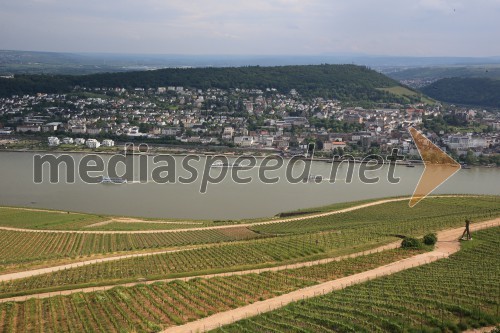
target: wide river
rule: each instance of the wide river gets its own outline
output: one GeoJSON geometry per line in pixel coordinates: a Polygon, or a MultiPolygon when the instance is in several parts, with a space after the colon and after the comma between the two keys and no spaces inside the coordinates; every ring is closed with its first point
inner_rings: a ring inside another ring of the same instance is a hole
{"type": "MultiPolygon", "coordinates": [[[[66,183],[64,174],[63,181],[53,184],[48,179],[48,168],[44,168],[44,181],[38,184],[34,182],[33,157],[36,153],[28,152],[0,152],[0,205],[20,206],[116,215],[168,218],[193,219],[214,219],[221,220],[251,218],[272,216],[280,212],[325,205],[334,203],[401,195],[411,195],[423,171],[423,166],[414,167],[396,166],[394,176],[400,178],[399,184],[390,184],[387,178],[388,166],[383,166],[380,170],[367,172],[367,176],[381,178],[376,184],[364,184],[359,177],[360,164],[356,164],[351,184],[345,182],[347,167],[344,163],[340,165],[335,184],[331,182],[290,184],[285,178],[286,165],[276,171],[268,172],[268,177],[281,177],[277,184],[265,184],[257,178],[259,168],[248,171],[240,171],[240,177],[253,177],[252,183],[238,184],[233,181],[230,170],[223,181],[218,184],[208,184],[206,193],[200,193],[201,178],[191,184],[181,184],[178,180],[174,183],[160,184],[150,181],[146,183],[132,182],[120,185],[90,184],[84,183],[77,173],[75,183],[66,183]]],[[[500,195],[500,168],[474,168],[460,170],[437,189],[433,194],[491,194],[500,195]]],[[[328,179],[334,164],[322,162],[312,162],[310,174],[323,176],[328,179]]],[[[177,176],[191,176],[181,165],[182,156],[175,156],[177,176]]],[[[201,157],[200,162],[190,162],[202,175],[204,168],[205,158],[201,157]]],[[[72,154],[77,166],[84,154],[72,154]]],[[[222,169],[212,168],[209,173],[215,177],[222,169]]],[[[302,169],[304,164],[298,164],[294,170],[296,176],[302,169]]],[[[110,156],[102,156],[106,164],[110,156]]],[[[149,175],[155,166],[150,163],[149,175]]],[[[133,174],[137,176],[139,172],[136,167],[133,174]]],[[[107,173],[90,173],[95,176],[107,173]]],[[[119,164],[119,169],[123,171],[123,165],[119,164]]]]}

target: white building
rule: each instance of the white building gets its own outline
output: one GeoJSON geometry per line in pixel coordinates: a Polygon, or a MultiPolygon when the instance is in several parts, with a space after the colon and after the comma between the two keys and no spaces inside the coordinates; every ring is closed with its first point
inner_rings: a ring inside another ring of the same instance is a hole
{"type": "Polygon", "coordinates": [[[234,132],[234,128],[232,127],[225,127],[223,133],[222,138],[225,139],[229,140],[233,138],[234,132]]]}
{"type": "Polygon", "coordinates": [[[98,148],[102,145],[95,139],[88,139],[86,142],[86,146],[89,148],[94,149],[98,148]]]}
{"type": "Polygon", "coordinates": [[[55,137],[50,137],[49,136],[48,141],[49,146],[53,147],[58,146],[60,145],[60,141],[59,138],[55,137]]]}
{"type": "Polygon", "coordinates": [[[107,147],[111,147],[115,146],[115,142],[113,140],[109,139],[104,139],[102,142],[102,146],[107,147]]]}
{"type": "Polygon", "coordinates": [[[78,145],[84,145],[86,141],[85,139],[81,138],[76,138],[74,141],[75,144],[78,145]]]}
{"type": "Polygon", "coordinates": [[[249,147],[253,145],[254,145],[254,137],[250,136],[240,136],[234,138],[234,144],[238,146],[245,147],[249,147]]]}
{"type": "Polygon", "coordinates": [[[66,144],[73,144],[74,142],[73,138],[68,137],[64,137],[66,138],[63,138],[63,143],[66,144]]]}

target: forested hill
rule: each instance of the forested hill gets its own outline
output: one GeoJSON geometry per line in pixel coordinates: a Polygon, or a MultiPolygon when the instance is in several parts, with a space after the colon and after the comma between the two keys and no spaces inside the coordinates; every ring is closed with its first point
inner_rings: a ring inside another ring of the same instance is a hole
{"type": "Polygon", "coordinates": [[[164,86],[179,86],[204,89],[209,88],[256,88],[260,89],[275,88],[284,93],[288,93],[291,89],[295,89],[304,96],[314,96],[331,97],[346,101],[399,102],[399,97],[377,89],[387,87],[399,86],[399,83],[369,68],[355,65],[308,65],[310,66],[249,67],[215,68],[165,69],[151,71],[97,74],[80,76],[67,76],[19,75],[12,79],[0,79],[0,95],[5,97],[13,95],[31,94],[40,92],[51,93],[62,93],[70,91],[76,86],[91,87],[154,88],[164,86]]]}
{"type": "Polygon", "coordinates": [[[427,95],[435,99],[451,103],[489,107],[500,107],[500,80],[496,80],[485,78],[445,78],[437,81],[423,88],[422,91],[427,95]]]}

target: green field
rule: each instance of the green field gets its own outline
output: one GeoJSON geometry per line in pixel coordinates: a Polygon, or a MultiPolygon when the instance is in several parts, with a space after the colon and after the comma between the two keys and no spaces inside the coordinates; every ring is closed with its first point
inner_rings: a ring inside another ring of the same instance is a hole
{"type": "Polygon", "coordinates": [[[498,256],[500,245],[500,227],[489,230],[481,231],[474,234],[474,241],[466,244],[462,250],[445,260],[422,266],[319,297],[293,303],[281,309],[262,315],[237,322],[214,331],[215,332],[460,332],[467,329],[493,325],[500,322],[500,263],[498,256]]]}
{"type": "Polygon", "coordinates": [[[100,216],[88,214],[67,213],[55,211],[33,211],[21,208],[0,207],[0,226],[19,228],[36,229],[52,229],[56,230],[79,229],[91,224],[103,221],[106,219],[100,216]]]}
{"type": "Polygon", "coordinates": [[[395,87],[385,88],[379,88],[379,89],[390,93],[400,97],[406,98],[408,102],[410,102],[415,99],[420,101],[426,104],[433,105],[435,104],[435,101],[427,97],[421,93],[411,90],[403,86],[393,86],[395,87]]]}
{"type": "MultiPolygon", "coordinates": [[[[129,240],[133,239],[151,245],[151,240],[157,242],[159,237],[182,237],[170,240],[172,244],[204,242],[208,243],[207,235],[211,235],[213,242],[222,242],[215,246],[209,246],[177,253],[153,255],[145,257],[120,260],[90,265],[0,284],[0,295],[17,295],[35,290],[42,291],[121,283],[145,279],[150,280],[180,276],[195,275],[273,266],[297,262],[315,260],[375,247],[399,239],[400,235],[411,236],[421,236],[427,233],[463,225],[463,221],[468,218],[476,222],[500,215],[500,207],[496,197],[485,197],[460,197],[430,198],[410,210],[406,201],[388,203],[345,213],[304,220],[252,227],[257,232],[250,235],[262,235],[268,238],[228,243],[223,243],[248,236],[249,229],[244,228],[231,236],[223,234],[224,229],[171,233],[123,235],[85,235],[94,248],[87,248],[88,253],[117,245],[113,243],[95,243],[105,236],[129,240]]],[[[46,251],[47,255],[54,251],[52,245],[46,251]]],[[[19,255],[16,251],[10,251],[10,256],[19,255]]],[[[58,234],[54,237],[69,236],[66,234],[58,234]]],[[[39,238],[47,235],[33,234],[39,238]]],[[[13,258],[11,264],[20,258],[13,258]]],[[[40,239],[32,244],[40,244],[40,239]]]]}
{"type": "MultiPolygon", "coordinates": [[[[236,226],[219,229],[145,233],[95,234],[0,230],[0,271],[8,272],[75,261],[93,257],[177,248],[182,251],[96,263],[0,283],[0,299],[15,296],[26,297],[26,301],[0,303],[0,332],[152,332],[293,291],[302,288],[364,271],[424,252],[430,249],[411,250],[395,249],[344,260],[293,269],[205,279],[196,276],[272,267],[335,257],[375,248],[406,236],[420,237],[431,232],[463,226],[465,218],[477,222],[500,217],[500,197],[491,196],[428,198],[410,210],[407,200],[382,204],[353,211],[294,221],[261,225],[236,226]],[[137,285],[130,287],[118,286],[110,290],[85,293],[76,292],[85,287],[112,286],[131,282],[137,285]],[[46,292],[57,293],[64,290],[73,290],[71,295],[29,300],[30,295],[46,292]],[[193,277],[188,281],[152,282],[163,279],[178,279],[183,277],[193,277]]],[[[473,242],[463,243],[463,249],[450,258],[309,300],[293,303],[282,309],[221,328],[221,332],[456,332],[469,327],[484,326],[499,322],[500,265],[497,256],[500,245],[500,227],[475,233],[473,242]]],[[[1,208],[0,225],[12,227],[58,229],[70,228],[88,230],[88,224],[107,221],[110,217],[82,214],[63,214],[52,211],[39,212],[6,208],[1,208]]],[[[94,228],[156,228],[157,224],[147,220],[139,223],[113,223],[94,228]]],[[[354,206],[360,202],[308,209],[300,212],[309,214],[354,206]]],[[[241,221],[202,222],[213,225],[222,225],[241,221]]]]}
{"type": "Polygon", "coordinates": [[[91,331],[114,332],[152,332],[220,312],[276,296],[330,279],[338,278],[351,274],[371,269],[375,267],[417,254],[426,250],[408,250],[398,249],[311,267],[256,274],[206,279],[194,279],[186,282],[178,281],[166,283],[157,283],[126,288],[118,287],[111,290],[94,292],[86,294],[78,293],[68,296],[57,296],[42,300],[32,299],[22,302],[0,303],[0,331],[26,332],[28,328],[41,325],[40,329],[47,332],[70,332],[91,331]]]}

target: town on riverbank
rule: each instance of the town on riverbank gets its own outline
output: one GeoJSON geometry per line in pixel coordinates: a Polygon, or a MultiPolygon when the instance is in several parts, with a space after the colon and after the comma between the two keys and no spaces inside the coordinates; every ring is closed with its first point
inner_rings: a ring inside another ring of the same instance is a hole
{"type": "Polygon", "coordinates": [[[445,105],[431,101],[404,104],[382,103],[365,106],[342,102],[334,99],[303,97],[293,89],[287,94],[280,93],[275,89],[193,89],[173,86],[154,89],[92,88],[78,88],[67,94],[43,94],[16,96],[0,99],[0,150],[16,151],[35,150],[45,151],[114,153],[123,151],[125,143],[146,144],[152,153],[172,153],[225,154],[232,155],[249,154],[260,156],[277,153],[286,156],[307,155],[311,143],[315,143],[315,157],[328,159],[346,154],[360,158],[372,154],[388,154],[396,148],[409,159],[419,159],[418,152],[407,130],[411,126],[418,128],[433,142],[457,160],[470,165],[500,166],[500,114],[495,110],[486,110],[445,105]]]}

